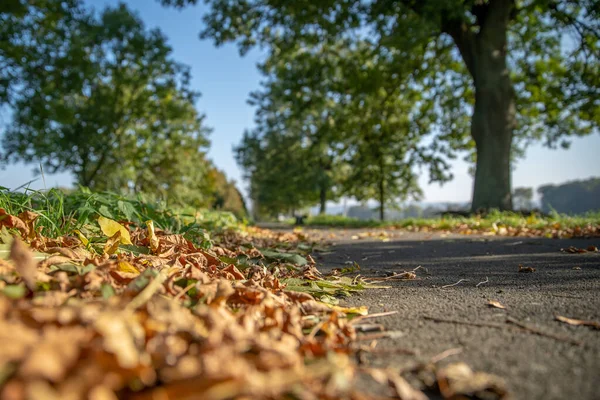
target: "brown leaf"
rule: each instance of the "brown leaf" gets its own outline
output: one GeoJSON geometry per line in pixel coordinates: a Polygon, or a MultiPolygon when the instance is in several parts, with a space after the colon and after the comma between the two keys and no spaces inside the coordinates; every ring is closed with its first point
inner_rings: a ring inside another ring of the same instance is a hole
{"type": "Polygon", "coordinates": [[[109,237],[109,238],[104,246],[104,253],[107,254],[111,255],[115,253],[118,249],[121,242],[121,231],[116,231],[116,232],[113,236],[109,237]]]}
{"type": "Polygon", "coordinates": [[[507,399],[509,396],[504,380],[496,376],[481,372],[473,372],[467,364],[461,362],[446,366],[438,371],[436,375],[438,386],[443,397],[449,399],[471,398],[482,399],[507,399]]]}
{"type": "Polygon", "coordinates": [[[519,264],[519,267],[518,272],[523,273],[531,273],[536,271],[536,269],[532,267],[524,267],[523,265],[519,264]]]}
{"type": "Polygon", "coordinates": [[[561,322],[567,323],[567,324],[575,326],[588,326],[596,329],[600,329],[600,322],[589,320],[582,320],[569,318],[562,316],[555,316],[555,319],[561,322]]]}
{"type": "Polygon", "coordinates": [[[0,227],[5,226],[6,228],[19,230],[24,237],[30,232],[28,228],[24,221],[19,218],[6,213],[5,209],[0,208],[0,227]]]}
{"type": "Polygon", "coordinates": [[[566,248],[561,249],[561,252],[565,252],[574,254],[577,253],[586,253],[588,250],[582,248],[578,248],[573,246],[569,246],[569,247],[565,249],[566,248]]]}
{"type": "Polygon", "coordinates": [[[36,220],[39,216],[40,215],[36,213],[28,210],[19,214],[18,217],[26,224],[28,232],[27,237],[27,238],[30,241],[36,238],[35,226],[34,225],[36,220]]]}
{"type": "Polygon", "coordinates": [[[506,307],[499,302],[495,300],[488,300],[487,304],[489,307],[501,309],[506,309],[506,307]]]}
{"type": "Polygon", "coordinates": [[[65,377],[67,372],[75,363],[79,357],[80,351],[80,344],[87,342],[92,337],[92,332],[82,327],[71,327],[59,328],[49,325],[45,329],[41,339],[33,348],[31,352],[20,367],[20,374],[27,379],[34,379],[41,378],[56,382],[61,381],[65,377]]]}
{"type": "Polygon", "coordinates": [[[414,388],[403,378],[397,373],[392,371],[388,371],[388,379],[390,384],[394,389],[398,397],[403,400],[427,400],[428,398],[425,394],[418,390],[414,388]]]}
{"type": "Polygon", "coordinates": [[[37,264],[31,251],[19,238],[15,237],[11,246],[10,257],[13,261],[17,272],[21,277],[29,289],[33,292],[36,288],[37,268],[37,264]]]}

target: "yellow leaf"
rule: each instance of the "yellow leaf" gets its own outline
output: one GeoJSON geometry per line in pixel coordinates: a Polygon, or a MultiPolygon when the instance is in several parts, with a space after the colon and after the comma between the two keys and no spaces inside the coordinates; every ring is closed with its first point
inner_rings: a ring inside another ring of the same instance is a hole
{"type": "Polygon", "coordinates": [[[356,307],[342,307],[326,303],[322,303],[324,304],[330,308],[338,312],[346,314],[350,314],[367,315],[368,313],[368,307],[364,306],[356,307]]]}
{"type": "Polygon", "coordinates": [[[148,236],[150,243],[150,245],[152,252],[156,253],[158,251],[159,245],[159,241],[157,236],[156,235],[154,226],[152,220],[147,220],[146,223],[148,231],[148,236]]]}
{"type": "Polygon", "coordinates": [[[136,268],[130,263],[126,261],[120,261],[118,264],[118,269],[120,272],[138,274],[140,273],[138,269],[136,268]]]}
{"type": "Polygon", "coordinates": [[[111,255],[116,253],[119,247],[119,245],[121,241],[121,233],[122,232],[118,231],[108,239],[104,246],[104,253],[107,254],[111,255]]]}
{"type": "Polygon", "coordinates": [[[109,237],[113,237],[117,232],[120,232],[120,243],[128,245],[132,244],[130,237],[129,231],[125,227],[121,225],[117,222],[113,220],[100,216],[98,222],[100,226],[102,231],[105,235],[109,237]]]}
{"type": "Polygon", "coordinates": [[[89,242],[89,241],[79,230],[75,230],[74,233],[76,233],[80,240],[83,244],[84,246],[88,246],[89,242]]]}

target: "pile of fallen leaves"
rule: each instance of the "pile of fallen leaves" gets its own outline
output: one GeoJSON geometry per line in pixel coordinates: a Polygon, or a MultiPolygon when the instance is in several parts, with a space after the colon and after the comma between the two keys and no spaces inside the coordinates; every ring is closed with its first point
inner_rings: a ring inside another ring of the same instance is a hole
{"type": "MultiPolygon", "coordinates": [[[[352,360],[353,346],[360,320],[368,317],[364,308],[344,308],[335,305],[335,294],[361,287],[360,280],[341,277],[323,279],[310,256],[299,256],[300,249],[313,250],[315,246],[299,233],[277,233],[255,229],[238,232],[224,232],[212,248],[201,248],[183,236],[156,229],[151,220],[141,227],[100,217],[97,224],[58,238],[47,238],[35,223],[39,216],[32,212],[10,215],[0,210],[0,274],[0,398],[8,400],[31,399],[222,399],[245,398],[350,399],[373,398],[357,392],[353,384],[357,374],[364,373],[416,399],[425,398],[399,376],[381,371],[361,371],[352,360]],[[274,251],[283,247],[296,252],[274,251]]],[[[449,388],[448,378],[443,371],[437,376],[446,397],[457,394],[449,388]]]]}

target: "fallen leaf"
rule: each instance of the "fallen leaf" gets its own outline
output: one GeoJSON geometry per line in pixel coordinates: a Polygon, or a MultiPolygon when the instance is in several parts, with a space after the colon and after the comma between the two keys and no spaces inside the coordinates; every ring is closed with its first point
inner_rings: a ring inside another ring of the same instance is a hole
{"type": "Polygon", "coordinates": [[[100,216],[98,219],[98,223],[102,231],[105,235],[109,237],[113,237],[117,232],[120,232],[120,243],[128,245],[132,244],[129,231],[123,226],[117,222],[113,220],[100,216]]]}
{"type": "Polygon", "coordinates": [[[490,307],[501,309],[506,309],[506,307],[499,302],[495,300],[488,300],[487,305],[490,307]]]}
{"type": "Polygon", "coordinates": [[[155,232],[154,222],[151,220],[146,221],[146,222],[148,238],[150,243],[150,247],[153,253],[157,253],[159,249],[159,240],[155,232]]]}
{"type": "Polygon", "coordinates": [[[121,272],[133,274],[138,275],[140,274],[140,271],[127,261],[121,261],[116,265],[118,265],[117,270],[121,272]]]}
{"type": "Polygon", "coordinates": [[[13,261],[17,272],[23,280],[28,288],[33,292],[36,288],[37,268],[37,264],[31,251],[19,238],[15,237],[11,246],[10,257],[13,261]]]}
{"type": "Polygon", "coordinates": [[[16,229],[20,231],[22,235],[26,235],[30,232],[24,221],[19,218],[6,213],[5,209],[0,208],[0,225],[10,229],[16,229]]]}
{"type": "Polygon", "coordinates": [[[563,322],[570,325],[577,326],[587,326],[592,327],[596,329],[600,329],[600,322],[588,320],[582,320],[569,318],[562,316],[554,316],[557,321],[563,322]]]}
{"type": "Polygon", "coordinates": [[[572,253],[572,254],[579,253],[586,253],[588,250],[582,248],[578,248],[573,246],[569,246],[568,248],[561,248],[561,252],[572,253]]]}
{"type": "Polygon", "coordinates": [[[460,399],[465,398],[486,399],[508,399],[509,395],[504,380],[494,375],[481,372],[475,372],[466,364],[461,362],[449,365],[437,371],[436,376],[439,389],[443,397],[447,399],[460,399]]]}
{"type": "Polygon", "coordinates": [[[111,255],[116,253],[119,248],[119,244],[121,243],[121,232],[117,231],[113,236],[109,237],[109,238],[105,244],[103,250],[105,254],[111,255]]]}
{"type": "Polygon", "coordinates": [[[518,272],[523,273],[531,273],[536,271],[536,269],[532,267],[524,267],[523,265],[519,264],[519,267],[518,272]]]}

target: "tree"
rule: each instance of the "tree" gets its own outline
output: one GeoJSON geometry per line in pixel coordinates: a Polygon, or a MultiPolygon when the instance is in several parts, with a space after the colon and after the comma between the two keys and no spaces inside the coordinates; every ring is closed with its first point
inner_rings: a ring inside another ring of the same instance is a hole
{"type": "Polygon", "coordinates": [[[532,206],[533,192],[533,188],[529,187],[519,187],[514,190],[513,198],[515,206],[515,209],[520,210],[529,210],[532,206]]]}
{"type": "Polygon", "coordinates": [[[576,214],[581,214],[591,211],[600,211],[600,178],[591,178],[586,180],[579,180],[571,181],[558,185],[545,185],[538,188],[538,192],[542,197],[542,212],[556,211],[561,213],[576,214]]]}
{"type": "MultiPolygon", "coordinates": [[[[157,30],[147,31],[141,20],[122,5],[116,8],[106,8],[97,20],[86,14],[69,21],[60,49],[48,55],[49,62],[39,74],[29,73],[20,84],[21,90],[12,103],[14,107],[14,118],[3,139],[4,161],[22,160],[26,162],[39,161],[50,173],[67,169],[73,172],[79,184],[97,189],[155,193],[177,204],[209,205],[212,189],[207,178],[211,166],[203,154],[209,143],[202,116],[195,109],[194,102],[198,95],[190,89],[189,68],[172,60],[172,50],[163,34],[157,30]]],[[[23,67],[25,71],[33,71],[45,58],[34,59],[23,67]]]]}
{"type": "Polygon", "coordinates": [[[247,209],[242,195],[235,185],[235,181],[229,181],[224,173],[216,168],[212,168],[209,175],[214,184],[213,201],[211,207],[212,208],[217,210],[228,211],[232,213],[237,217],[241,219],[246,218],[248,215],[247,209]]]}
{"type": "MultiPolygon", "coordinates": [[[[313,46],[320,43],[344,40],[355,42],[369,37],[378,48],[397,53],[407,60],[422,57],[421,73],[411,76],[412,85],[430,90],[422,101],[443,103],[447,107],[434,109],[440,114],[472,115],[470,134],[476,150],[474,157],[476,164],[472,209],[511,209],[511,158],[532,140],[545,138],[547,145],[554,146],[569,134],[584,135],[596,131],[600,121],[600,94],[599,46],[600,12],[594,0],[376,0],[372,1],[354,0],[340,1],[304,0],[293,1],[243,0],[232,2],[225,0],[206,0],[211,8],[205,17],[206,27],[200,35],[205,38],[212,38],[217,45],[237,40],[243,52],[258,44],[267,46],[273,54],[281,56],[297,46],[313,46]],[[463,83],[467,83],[471,89],[465,91],[463,83]]],[[[164,4],[182,7],[197,0],[160,0],[164,4]]]]}
{"type": "MultiPolygon", "coordinates": [[[[70,60],[75,59],[80,55],[70,51],[69,41],[74,40],[80,33],[79,29],[87,17],[79,0],[52,1],[46,0],[34,0],[30,1],[14,0],[5,0],[0,5],[0,106],[13,103],[20,95],[28,90],[33,90],[33,86],[28,84],[32,81],[40,80],[52,70],[65,66],[70,60]]],[[[77,81],[77,76],[66,71],[62,81],[62,85],[68,85],[70,81],[77,81]]]]}

